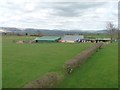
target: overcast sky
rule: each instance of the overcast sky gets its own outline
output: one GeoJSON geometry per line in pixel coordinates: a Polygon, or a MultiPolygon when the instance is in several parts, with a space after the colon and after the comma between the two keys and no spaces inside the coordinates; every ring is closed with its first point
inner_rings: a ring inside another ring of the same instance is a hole
{"type": "Polygon", "coordinates": [[[50,0],[48,0],[45,2],[44,2],[40,0],[30,0],[32,1],[24,0],[0,0],[0,27],[8,27],[27,28],[31,28],[50,29],[61,29],[68,30],[72,29],[83,30],[100,30],[105,29],[106,25],[106,22],[110,21],[114,23],[117,27],[118,21],[118,0],[96,0],[82,0],[78,2],[79,1],[73,0],[74,1],[59,2],[58,0],[54,2],[47,2],[50,0]]]}

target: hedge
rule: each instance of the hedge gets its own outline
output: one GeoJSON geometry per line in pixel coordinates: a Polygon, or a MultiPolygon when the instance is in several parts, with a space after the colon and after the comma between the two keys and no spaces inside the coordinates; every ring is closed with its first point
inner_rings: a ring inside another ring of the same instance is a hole
{"type": "Polygon", "coordinates": [[[25,89],[26,87],[26,89],[29,88],[51,88],[55,86],[60,80],[60,76],[56,73],[52,73],[54,72],[50,73],[49,73],[42,78],[31,82],[24,86],[23,88],[25,89]]]}
{"type": "Polygon", "coordinates": [[[96,44],[84,51],[71,60],[65,63],[64,65],[65,73],[70,74],[74,69],[78,67],[82,64],[90,57],[97,51],[100,49],[103,44],[104,43],[96,43],[96,44]]]}
{"type": "MultiPolygon", "coordinates": [[[[64,68],[67,74],[70,74],[74,69],[78,67],[82,64],[91,56],[99,49],[100,49],[103,44],[104,43],[98,43],[94,45],[81,53],[71,60],[67,62],[64,64],[64,68]]],[[[25,90],[29,88],[29,89],[32,88],[52,88],[53,87],[62,80],[60,76],[61,75],[56,74],[58,73],[52,72],[50,73],[49,73],[43,77],[39,79],[33,81],[27,84],[22,88],[25,89],[25,90]]]]}

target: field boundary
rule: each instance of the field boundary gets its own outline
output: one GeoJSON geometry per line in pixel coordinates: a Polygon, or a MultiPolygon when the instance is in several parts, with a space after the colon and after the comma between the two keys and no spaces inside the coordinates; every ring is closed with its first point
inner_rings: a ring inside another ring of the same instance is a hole
{"type": "Polygon", "coordinates": [[[80,66],[90,57],[96,52],[103,46],[103,43],[98,43],[89,48],[85,50],[81,53],[76,56],[76,57],[69,61],[64,64],[64,66],[65,74],[69,74],[76,68],[80,66]]]}
{"type": "Polygon", "coordinates": [[[56,84],[62,80],[59,74],[54,72],[51,72],[47,74],[41,78],[33,81],[25,85],[23,88],[51,88],[55,86],[56,84]]]}
{"type": "MultiPolygon", "coordinates": [[[[103,43],[98,43],[89,48],[85,50],[81,53],[79,54],[74,58],[66,63],[65,63],[64,67],[65,73],[69,74],[73,71],[72,70],[78,67],[82,64],[99,49],[103,46],[103,43]]],[[[53,88],[54,87],[61,81],[65,78],[65,75],[63,79],[58,73],[54,72],[51,72],[41,78],[33,81],[25,85],[23,88],[53,88]]]]}

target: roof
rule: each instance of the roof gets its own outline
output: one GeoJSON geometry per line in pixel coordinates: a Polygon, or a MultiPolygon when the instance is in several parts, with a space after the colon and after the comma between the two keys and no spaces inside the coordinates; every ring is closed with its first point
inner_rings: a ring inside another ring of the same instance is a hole
{"type": "Polygon", "coordinates": [[[41,36],[43,37],[38,37],[34,40],[56,40],[60,39],[60,37],[54,36],[41,36]]]}
{"type": "Polygon", "coordinates": [[[71,41],[75,41],[79,39],[84,39],[84,36],[82,35],[66,35],[61,39],[64,40],[69,41],[67,40],[71,41]]]}
{"type": "Polygon", "coordinates": [[[90,38],[86,38],[86,40],[112,40],[109,38],[93,38],[95,39],[90,38]]]}
{"type": "Polygon", "coordinates": [[[98,40],[112,40],[109,38],[95,38],[98,40]]]}

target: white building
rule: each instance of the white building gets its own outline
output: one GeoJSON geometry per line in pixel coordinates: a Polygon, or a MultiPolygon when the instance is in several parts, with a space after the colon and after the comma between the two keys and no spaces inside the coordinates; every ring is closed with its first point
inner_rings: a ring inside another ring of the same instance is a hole
{"type": "Polygon", "coordinates": [[[84,36],[82,35],[66,35],[62,37],[61,42],[65,42],[72,43],[76,42],[78,40],[84,39],[84,36]]]}

